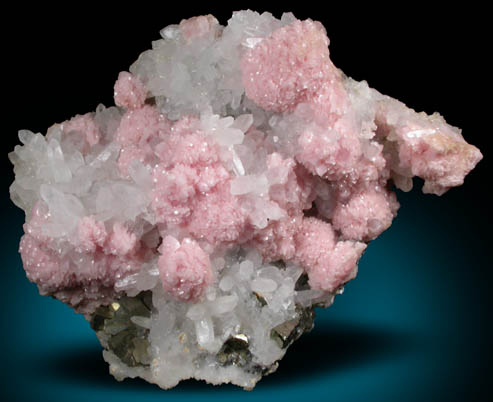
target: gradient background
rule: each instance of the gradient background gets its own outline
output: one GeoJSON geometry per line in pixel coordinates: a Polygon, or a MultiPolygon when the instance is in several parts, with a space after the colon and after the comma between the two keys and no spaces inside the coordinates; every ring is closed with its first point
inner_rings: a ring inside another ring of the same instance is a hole
{"type": "MultiPolygon", "coordinates": [[[[98,103],[112,104],[112,85],[119,71],[127,69],[140,52],[148,48],[161,28],[182,18],[211,12],[224,24],[232,12],[209,4],[199,7],[189,4],[171,10],[164,5],[152,12],[142,1],[130,8],[120,7],[117,12],[84,2],[84,6],[52,9],[44,5],[38,9],[19,5],[3,17],[16,27],[4,32],[3,97],[13,105],[3,110],[2,120],[8,122],[3,138],[1,203],[2,225],[1,337],[3,368],[0,377],[0,397],[1,401],[162,400],[252,400],[409,401],[491,401],[492,360],[491,291],[491,198],[484,183],[491,184],[487,139],[491,131],[481,117],[492,113],[476,98],[486,91],[487,79],[480,76],[487,67],[478,49],[485,46],[487,25],[480,19],[484,12],[467,5],[440,10],[414,4],[414,9],[357,8],[353,5],[324,8],[283,6],[302,19],[310,17],[324,22],[330,38],[333,62],[354,79],[363,79],[382,92],[398,98],[414,108],[430,113],[437,110],[452,124],[462,128],[466,140],[480,147],[486,157],[466,180],[465,185],[439,197],[420,194],[420,181],[411,193],[397,193],[402,207],[392,227],[370,245],[360,263],[360,273],[330,309],[318,310],[315,329],[292,346],[276,373],[263,379],[251,393],[232,386],[214,387],[190,380],[167,392],[137,379],[118,383],[110,376],[98,342],[87,322],[60,302],[39,296],[36,287],[26,279],[17,250],[24,216],[9,200],[8,187],[14,178],[6,155],[17,142],[16,131],[23,128],[44,132],[52,124],[95,109],[98,103]]],[[[260,11],[271,10],[278,18],[282,9],[266,6],[256,8],[251,1],[246,6],[260,11]]],[[[247,8],[237,4],[233,9],[247,8]]]]}

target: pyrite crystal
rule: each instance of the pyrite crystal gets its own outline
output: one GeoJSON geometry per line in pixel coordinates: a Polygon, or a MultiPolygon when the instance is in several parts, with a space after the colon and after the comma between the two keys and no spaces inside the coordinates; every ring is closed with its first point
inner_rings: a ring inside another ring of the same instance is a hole
{"type": "Polygon", "coordinates": [[[114,104],[51,126],[45,136],[25,130],[19,131],[20,144],[10,154],[16,177],[11,187],[12,201],[26,212],[25,232],[19,247],[27,277],[38,285],[41,295],[52,295],[86,316],[104,348],[103,355],[116,379],[136,376],[170,389],[184,379],[197,378],[213,384],[232,383],[250,390],[263,375],[274,372],[290,344],[313,327],[315,306],[328,307],[357,272],[357,264],[368,243],[389,227],[399,208],[392,186],[409,192],[414,175],[424,179],[423,192],[440,195],[459,184],[483,157],[478,149],[464,141],[459,129],[448,125],[439,114],[417,113],[404,104],[344,75],[330,60],[326,32],[320,22],[298,20],[290,13],[283,14],[280,20],[267,13],[239,11],[222,27],[212,15],[190,18],[162,29],[160,38],[125,71],[120,73],[114,87],[114,104]]]}

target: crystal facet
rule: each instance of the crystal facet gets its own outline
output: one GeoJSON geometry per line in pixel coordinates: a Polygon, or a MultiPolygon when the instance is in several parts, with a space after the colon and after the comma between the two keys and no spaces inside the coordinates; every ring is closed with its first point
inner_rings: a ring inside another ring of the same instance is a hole
{"type": "Polygon", "coordinates": [[[86,316],[104,348],[103,355],[116,379],[140,377],[163,388],[171,388],[184,379],[195,378],[214,384],[232,383],[251,390],[261,377],[276,370],[289,345],[314,326],[314,307],[328,307],[357,273],[358,262],[367,245],[390,226],[399,206],[391,185],[408,192],[416,175],[424,180],[423,192],[440,195],[459,184],[483,157],[478,149],[464,141],[460,129],[448,125],[439,114],[417,113],[404,104],[344,75],[331,61],[324,26],[312,20],[299,21],[290,12],[277,19],[267,12],[239,11],[223,27],[212,15],[193,17],[162,29],[160,38],[131,65],[128,72],[121,72],[114,86],[115,106],[103,107],[50,127],[45,135],[19,130],[20,143],[10,154],[16,177],[10,189],[13,202],[27,213],[20,251],[27,277],[38,285],[41,294],[53,296],[86,316]]]}

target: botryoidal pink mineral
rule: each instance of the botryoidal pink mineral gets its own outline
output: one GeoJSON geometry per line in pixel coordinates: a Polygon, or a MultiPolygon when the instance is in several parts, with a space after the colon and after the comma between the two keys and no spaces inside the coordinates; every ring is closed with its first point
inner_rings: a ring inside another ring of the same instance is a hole
{"type": "Polygon", "coordinates": [[[85,315],[100,340],[111,372],[116,378],[139,377],[168,389],[184,379],[195,378],[215,384],[232,383],[251,390],[262,376],[275,371],[288,346],[313,326],[314,306],[329,306],[345,284],[356,276],[358,262],[368,243],[389,227],[399,208],[392,186],[409,192],[414,175],[424,179],[423,192],[440,195],[459,184],[483,157],[478,149],[464,141],[459,129],[448,125],[439,114],[417,113],[404,104],[344,75],[330,60],[327,34],[320,23],[311,20],[299,21],[290,13],[283,14],[280,20],[267,13],[239,11],[222,27],[212,15],[191,18],[163,29],[160,36],[114,84],[115,107],[100,106],[94,111],[51,126],[45,136],[21,129],[19,144],[9,156],[17,176],[11,187],[12,201],[26,212],[25,232],[19,249],[28,279],[36,283],[41,294],[53,296],[85,315]]]}

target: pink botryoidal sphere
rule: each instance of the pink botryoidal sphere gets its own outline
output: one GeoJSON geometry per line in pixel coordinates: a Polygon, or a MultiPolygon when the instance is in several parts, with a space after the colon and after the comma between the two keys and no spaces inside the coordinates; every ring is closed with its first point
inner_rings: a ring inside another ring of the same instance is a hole
{"type": "Polygon", "coordinates": [[[214,278],[211,268],[209,257],[200,247],[195,241],[187,238],[180,242],[171,236],[167,236],[163,240],[160,250],[161,254],[158,264],[161,279],[164,290],[168,292],[179,300],[186,302],[194,301],[201,297],[214,278]]]}
{"type": "Polygon", "coordinates": [[[410,191],[415,176],[424,180],[423,192],[439,195],[460,184],[482,158],[480,150],[465,141],[459,129],[448,124],[441,115],[418,113],[404,104],[344,75],[331,61],[327,33],[320,23],[309,19],[301,21],[286,12],[280,19],[248,10],[236,12],[224,27],[211,15],[190,18],[162,29],[160,38],[128,68],[115,76],[113,107],[98,106],[95,112],[79,115],[49,128],[45,136],[24,130],[19,133],[20,145],[9,155],[17,177],[10,189],[13,201],[27,213],[19,249],[27,277],[38,286],[40,293],[58,298],[90,319],[105,350],[104,356],[116,378],[141,377],[168,389],[184,379],[195,378],[216,384],[231,382],[250,390],[264,374],[274,371],[292,341],[312,328],[313,306],[329,306],[347,282],[356,277],[359,261],[370,242],[390,227],[399,207],[395,190],[410,191]]]}

